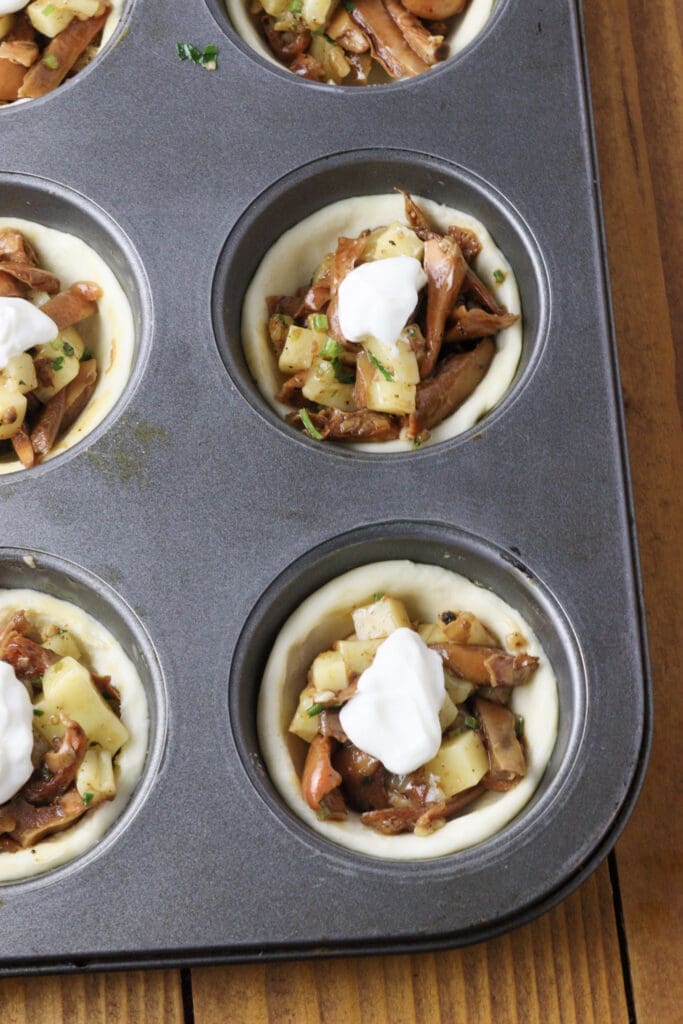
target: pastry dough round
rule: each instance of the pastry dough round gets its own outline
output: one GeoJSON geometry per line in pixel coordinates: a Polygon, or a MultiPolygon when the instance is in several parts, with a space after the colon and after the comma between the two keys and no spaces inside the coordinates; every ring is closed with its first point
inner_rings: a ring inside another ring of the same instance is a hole
{"type": "Polygon", "coordinates": [[[482,842],[499,831],[519,813],[537,788],[555,745],[559,709],[554,671],[536,636],[521,615],[494,593],[451,571],[435,566],[404,561],[388,561],[365,565],[337,577],[309,596],[281,627],[267,664],[259,695],[257,716],[258,736],[264,760],[273,783],[292,811],[314,830],[339,845],[368,856],[400,860],[420,860],[444,856],[482,842]],[[409,834],[385,836],[361,824],[360,815],[350,812],[346,821],[321,821],[301,796],[300,777],[307,748],[304,742],[287,731],[314,656],[353,632],[352,608],[368,603],[379,590],[404,601],[412,621],[434,622],[439,611],[447,609],[472,611],[504,641],[509,634],[519,632],[527,639],[526,651],[541,661],[529,684],[514,688],[511,705],[514,712],[524,717],[528,775],[515,787],[507,792],[487,792],[470,809],[429,836],[409,834]]]}
{"type": "Polygon", "coordinates": [[[92,847],[120,816],[135,789],[144,767],[148,743],[149,718],[145,689],[136,669],[119,644],[107,629],[82,609],[70,603],[43,593],[27,589],[0,590],[0,630],[16,612],[23,609],[30,612],[32,621],[38,627],[55,624],[72,632],[83,652],[85,665],[98,675],[110,675],[121,696],[121,718],[129,733],[128,741],[115,757],[117,791],[114,799],[100,804],[68,829],[45,839],[32,848],[21,850],[14,853],[0,852],[0,883],[21,880],[49,870],[72,860],[92,847]]]}
{"type": "MultiPolygon", "coordinates": [[[[403,197],[395,193],[345,199],[325,207],[301,221],[282,235],[266,253],[246,293],[242,313],[242,342],[249,369],[266,401],[284,418],[292,409],[276,400],[275,395],[285,378],[278,369],[268,334],[267,296],[277,294],[292,294],[309,281],[324,255],[335,250],[339,236],[356,237],[363,231],[398,221],[406,223],[403,197]]],[[[432,430],[427,444],[438,443],[469,429],[501,400],[513,380],[522,353],[522,326],[521,320],[496,335],[496,353],[485,377],[460,407],[432,430]]],[[[450,225],[458,225],[475,231],[483,248],[472,266],[510,313],[521,314],[519,292],[512,268],[483,224],[470,215],[417,196],[415,200],[430,221],[444,233],[450,225]],[[493,277],[495,271],[503,272],[504,280],[499,284],[493,277]]],[[[350,449],[380,453],[413,450],[413,442],[399,439],[385,442],[345,443],[350,449]]]]}
{"type": "MultiPolygon", "coordinates": [[[[100,285],[103,294],[98,303],[98,312],[74,326],[98,360],[98,378],[94,393],[82,414],[66,432],[58,438],[52,450],[41,460],[42,464],[65,452],[93,430],[109,413],[123,393],[131,372],[135,348],[135,329],[132,311],[126,295],[114,274],[96,251],[76,236],[34,222],[12,217],[0,217],[0,229],[15,228],[22,232],[36,250],[40,266],[59,276],[62,291],[78,280],[92,281],[100,285]]],[[[0,458],[0,475],[23,470],[21,464],[13,453],[0,458]]],[[[28,294],[41,306],[47,297],[36,292],[28,294]]]]}

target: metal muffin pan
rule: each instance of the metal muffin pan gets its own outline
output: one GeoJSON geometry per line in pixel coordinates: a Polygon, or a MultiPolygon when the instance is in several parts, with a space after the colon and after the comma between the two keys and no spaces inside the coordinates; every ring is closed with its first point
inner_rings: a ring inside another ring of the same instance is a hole
{"type": "Polygon", "coordinates": [[[652,723],[643,616],[578,11],[571,0],[554,6],[507,0],[478,40],[449,63],[414,81],[374,89],[333,91],[264,66],[212,17],[218,5],[137,0],[118,40],[87,75],[49,98],[1,110],[0,213],[27,216],[56,205],[48,223],[79,232],[113,265],[137,310],[140,354],[125,400],[93,438],[50,466],[0,479],[0,582],[72,594],[110,627],[144,673],[156,723],[146,773],[126,815],[98,848],[66,868],[1,890],[0,972],[11,973],[434,948],[478,941],[539,914],[573,889],[610,849],[629,814],[644,773],[652,723]],[[496,590],[530,618],[558,674],[562,720],[555,754],[535,798],[515,822],[483,845],[439,860],[402,865],[362,858],[313,836],[285,810],[263,773],[254,730],[254,697],[270,639],[295,604],[324,580],[358,563],[396,555],[453,566],[496,590]],[[277,232],[357,185],[370,194],[403,183],[434,198],[455,198],[486,221],[518,274],[526,322],[526,353],[510,394],[474,431],[414,454],[359,456],[295,436],[270,414],[247,377],[235,338],[239,304],[250,273],[277,232]],[[175,57],[176,41],[220,45],[219,70],[211,74],[175,57]],[[87,227],[95,210],[108,238],[87,227]],[[27,180],[42,197],[26,207],[27,180]],[[15,552],[34,553],[36,570],[15,552]]]}

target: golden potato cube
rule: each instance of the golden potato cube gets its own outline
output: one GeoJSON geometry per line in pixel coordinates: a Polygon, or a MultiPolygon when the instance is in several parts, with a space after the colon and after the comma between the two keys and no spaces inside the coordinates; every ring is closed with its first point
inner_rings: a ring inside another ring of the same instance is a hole
{"type": "Polygon", "coordinates": [[[464,703],[472,693],[474,689],[473,684],[454,676],[449,672],[444,670],[444,679],[446,690],[452,701],[457,705],[464,703]]]}
{"type": "MultiPolygon", "coordinates": [[[[441,624],[448,640],[460,644],[467,644],[499,647],[498,640],[472,612],[456,612],[454,620],[441,624]]],[[[454,614],[446,612],[441,614],[454,614]]]]}
{"type": "Polygon", "coordinates": [[[342,656],[348,674],[360,675],[371,665],[380,644],[382,640],[356,640],[350,639],[336,642],[334,647],[342,656]]]}
{"type": "Polygon", "coordinates": [[[289,4],[289,0],[262,0],[262,5],[267,14],[271,15],[272,17],[279,18],[288,8],[289,4]]]}
{"type": "Polygon", "coordinates": [[[128,731],[111,709],[95,686],[87,669],[73,658],[66,656],[48,668],[43,677],[43,695],[34,708],[43,713],[35,717],[35,724],[48,740],[64,734],[64,726],[59,720],[60,713],[78,722],[91,740],[113,755],[124,745],[128,738],[128,731]]]}
{"type": "Polygon", "coordinates": [[[476,785],[489,770],[488,756],[484,745],[477,731],[466,728],[466,731],[456,736],[445,739],[436,755],[425,767],[427,772],[437,775],[440,781],[440,786],[447,798],[476,785]]]}
{"type": "Polygon", "coordinates": [[[55,342],[51,343],[51,347],[59,346],[58,352],[70,356],[74,355],[80,361],[84,353],[85,347],[82,337],[74,327],[68,327],[60,330],[58,337],[55,342]]]}
{"type": "Polygon", "coordinates": [[[343,48],[334,44],[323,35],[313,35],[309,51],[312,57],[320,62],[327,78],[339,83],[351,72],[351,66],[346,59],[343,48]]]}
{"type": "Polygon", "coordinates": [[[44,642],[42,646],[52,651],[62,657],[70,657],[79,662],[82,656],[82,652],[78,644],[72,634],[67,630],[59,630],[44,642]]]}
{"type": "Polygon", "coordinates": [[[23,423],[27,407],[27,398],[18,390],[9,384],[0,388],[0,440],[8,440],[19,430],[23,423]]]}
{"type": "Polygon", "coordinates": [[[38,387],[34,393],[39,400],[45,403],[59,391],[70,383],[78,374],[80,365],[79,360],[75,355],[66,355],[62,350],[61,343],[58,338],[56,341],[40,347],[37,352],[36,360],[48,360],[50,364],[50,370],[52,377],[53,384],[38,387]]]}
{"type": "Polygon", "coordinates": [[[298,736],[306,742],[310,744],[318,731],[319,720],[317,715],[309,716],[308,711],[316,705],[314,687],[306,687],[301,693],[298,706],[289,727],[289,731],[298,736]]]}
{"type": "Polygon", "coordinates": [[[398,628],[411,628],[411,623],[405,607],[402,601],[391,597],[384,596],[370,605],[356,609],[352,614],[355,631],[358,639],[363,641],[387,637],[398,628]]]}
{"type": "Polygon", "coordinates": [[[284,346],[278,362],[279,370],[289,375],[303,369],[310,369],[312,363],[324,346],[327,339],[326,332],[316,331],[292,325],[288,330],[284,346]]]}
{"type": "Polygon", "coordinates": [[[384,380],[382,376],[374,376],[368,387],[367,407],[372,410],[400,415],[414,412],[416,407],[416,385],[384,380]]]}
{"type": "Polygon", "coordinates": [[[54,2],[48,3],[43,0],[35,0],[26,7],[26,13],[34,28],[43,35],[53,38],[66,28],[75,16],[72,11],[58,7],[54,2]]]}
{"type": "Polygon", "coordinates": [[[116,795],[116,782],[111,754],[97,746],[92,746],[87,751],[76,777],[76,787],[84,802],[91,806],[104,800],[111,799],[116,795]]]}
{"type": "Polygon", "coordinates": [[[70,11],[81,20],[86,20],[100,13],[102,6],[101,0],[50,0],[58,7],[70,11]]]}
{"type": "MultiPolygon", "coordinates": [[[[364,347],[370,356],[375,358],[391,376],[391,382],[417,385],[420,380],[419,370],[416,356],[407,340],[398,340],[395,347],[386,346],[376,339],[372,338],[364,343],[364,347]]],[[[374,364],[375,371],[374,375],[375,379],[387,381],[378,366],[374,364]]]]}
{"type": "Polygon", "coordinates": [[[337,0],[303,0],[302,11],[302,19],[308,27],[314,30],[322,28],[325,24],[333,6],[337,0]]]}
{"type": "Polygon", "coordinates": [[[37,379],[32,357],[26,351],[9,359],[5,368],[0,375],[0,380],[8,382],[10,386],[24,394],[37,387],[37,379]]]}
{"type": "Polygon", "coordinates": [[[354,408],[353,395],[354,388],[353,384],[345,384],[338,381],[332,362],[322,359],[315,359],[308,373],[302,392],[305,398],[318,404],[348,411],[354,408]]]}
{"type": "Polygon", "coordinates": [[[459,711],[446,691],[442,705],[439,711],[439,720],[442,732],[446,730],[455,720],[459,711]]]}
{"type": "Polygon", "coordinates": [[[439,623],[418,624],[418,633],[426,644],[443,643],[448,639],[439,623]]]}
{"type": "Polygon", "coordinates": [[[337,692],[344,689],[348,686],[348,680],[346,666],[342,655],[337,651],[327,651],[318,655],[314,660],[309,673],[309,680],[317,695],[328,691],[337,692]]]}
{"type": "Polygon", "coordinates": [[[371,232],[367,239],[363,258],[366,262],[403,255],[415,258],[421,261],[424,254],[424,244],[412,229],[397,221],[387,227],[379,228],[371,232]]]}

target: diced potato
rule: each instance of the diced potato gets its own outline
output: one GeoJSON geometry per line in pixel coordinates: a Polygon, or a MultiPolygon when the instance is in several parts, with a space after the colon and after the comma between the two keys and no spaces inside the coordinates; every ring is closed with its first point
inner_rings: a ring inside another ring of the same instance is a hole
{"type": "Polygon", "coordinates": [[[446,730],[455,720],[458,714],[458,710],[447,692],[439,712],[439,720],[442,732],[446,730]]]}
{"type": "Polygon", "coordinates": [[[262,6],[267,13],[273,17],[278,18],[288,9],[289,4],[289,0],[262,0],[262,6]]]}
{"type": "Polygon", "coordinates": [[[11,12],[10,14],[6,14],[0,15],[0,40],[4,38],[12,28],[14,23],[15,17],[11,12]]]}
{"type": "Polygon", "coordinates": [[[380,644],[382,640],[355,640],[351,639],[335,642],[335,649],[341,654],[348,674],[360,675],[371,665],[380,644]]]}
{"type": "Polygon", "coordinates": [[[41,402],[45,403],[75,378],[79,371],[79,359],[75,355],[66,355],[57,339],[55,342],[40,346],[35,357],[36,361],[43,360],[49,361],[52,378],[52,384],[38,387],[34,392],[41,402]]]}
{"type": "Polygon", "coordinates": [[[83,800],[91,806],[104,800],[111,799],[116,795],[116,782],[111,754],[96,745],[90,747],[87,751],[76,776],[76,787],[83,800]]]}
{"type": "Polygon", "coordinates": [[[310,369],[314,360],[325,345],[327,338],[326,332],[316,331],[294,325],[288,328],[284,347],[278,361],[279,368],[283,373],[292,374],[303,369],[310,369]]]}
{"type": "Polygon", "coordinates": [[[464,703],[469,697],[475,688],[472,684],[453,675],[445,669],[444,678],[446,690],[452,701],[457,705],[464,703]]]}
{"type": "Polygon", "coordinates": [[[26,13],[34,28],[43,35],[53,38],[66,28],[74,18],[73,11],[58,7],[54,2],[50,3],[45,0],[35,0],[26,7],[26,13]]]}
{"type": "Polygon", "coordinates": [[[9,359],[5,368],[0,375],[0,382],[9,382],[10,386],[24,394],[33,389],[37,386],[37,379],[32,357],[26,351],[9,359]]]}
{"type": "Polygon", "coordinates": [[[411,628],[411,623],[403,602],[394,598],[384,596],[378,600],[367,606],[356,609],[352,614],[356,634],[359,640],[369,640],[387,637],[398,628],[411,628]]]}
{"type": "Polygon", "coordinates": [[[23,423],[27,407],[27,399],[20,391],[8,384],[0,389],[0,440],[6,440],[10,438],[19,430],[23,423]]]}
{"type": "Polygon", "coordinates": [[[309,673],[309,680],[316,693],[323,693],[327,691],[337,692],[344,689],[348,686],[348,680],[346,666],[342,655],[337,651],[327,651],[318,655],[314,660],[309,673]]]}
{"type": "Polygon", "coordinates": [[[69,11],[78,16],[80,20],[85,20],[90,18],[101,12],[102,5],[100,0],[51,0],[55,7],[69,11]]]}
{"type": "Polygon", "coordinates": [[[426,644],[443,643],[447,638],[440,624],[430,624],[418,624],[418,633],[422,639],[426,644]]]}
{"type": "Polygon", "coordinates": [[[302,692],[300,696],[298,705],[289,727],[289,731],[298,736],[306,742],[310,744],[318,731],[319,722],[317,716],[309,716],[308,710],[313,707],[316,702],[314,696],[315,692],[312,687],[307,687],[302,692]]]}
{"type": "Polygon", "coordinates": [[[48,668],[43,677],[43,696],[34,707],[43,713],[34,719],[36,725],[47,739],[63,735],[64,728],[59,719],[60,712],[78,722],[91,740],[113,755],[121,748],[128,738],[128,731],[111,709],[93,683],[87,669],[73,658],[66,656],[48,668]]]}
{"type": "Polygon", "coordinates": [[[371,232],[367,239],[363,257],[364,261],[370,261],[403,255],[415,258],[422,261],[424,250],[424,244],[412,229],[396,221],[387,227],[379,228],[371,232]]]}
{"type": "Polygon", "coordinates": [[[335,4],[337,0],[303,0],[302,11],[302,20],[313,30],[324,27],[332,8],[335,4]]]}
{"type": "MultiPolygon", "coordinates": [[[[442,621],[443,630],[448,640],[460,644],[467,644],[489,646],[499,646],[498,640],[475,615],[469,612],[457,612],[454,619],[449,622],[442,621]]],[[[453,612],[442,612],[440,618],[444,615],[448,618],[453,612]]]]}
{"type": "Polygon", "coordinates": [[[367,407],[372,410],[400,415],[414,412],[416,407],[416,385],[386,380],[378,373],[372,380],[367,390],[367,407]]]}
{"type": "MultiPolygon", "coordinates": [[[[410,384],[418,384],[420,380],[419,370],[416,356],[408,342],[404,340],[397,341],[396,346],[387,346],[375,338],[370,338],[363,346],[372,357],[391,375],[392,381],[410,384]]],[[[380,369],[375,365],[375,379],[386,380],[380,369]]]]}
{"type": "Polygon", "coordinates": [[[488,756],[478,731],[468,729],[459,735],[447,738],[442,744],[437,754],[425,767],[426,771],[439,777],[441,788],[447,798],[476,785],[489,770],[488,756]]]}
{"type": "Polygon", "coordinates": [[[351,67],[344,54],[344,50],[340,46],[336,45],[323,35],[313,35],[309,51],[312,56],[321,63],[327,79],[331,79],[338,84],[350,73],[351,67]]]}
{"type": "Polygon", "coordinates": [[[67,630],[59,630],[41,644],[43,647],[54,652],[63,658],[68,657],[72,658],[76,661],[80,661],[82,656],[82,652],[78,644],[72,634],[67,630]]]}
{"type": "Polygon", "coordinates": [[[347,411],[354,408],[353,397],[354,384],[343,384],[338,381],[332,362],[321,359],[315,359],[308,374],[302,390],[304,397],[313,402],[347,411]]]}
{"type": "Polygon", "coordinates": [[[74,355],[80,362],[85,350],[85,344],[79,332],[72,326],[61,329],[56,340],[51,343],[51,348],[57,349],[58,353],[70,356],[74,355]]]}

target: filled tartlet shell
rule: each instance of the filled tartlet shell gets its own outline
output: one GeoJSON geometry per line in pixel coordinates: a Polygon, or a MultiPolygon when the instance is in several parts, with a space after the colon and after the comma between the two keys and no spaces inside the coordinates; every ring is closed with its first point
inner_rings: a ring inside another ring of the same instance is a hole
{"type": "MultiPolygon", "coordinates": [[[[94,393],[83,412],[67,431],[58,437],[53,448],[40,462],[46,462],[65,452],[90,433],[109,413],[122,395],[130,376],[135,350],[135,330],[132,309],[124,291],[110,268],[94,249],[76,236],[30,221],[12,217],[0,217],[0,229],[15,228],[23,233],[36,250],[40,266],[58,276],[63,290],[67,290],[72,283],[85,280],[97,283],[103,289],[96,314],[74,326],[97,359],[98,377],[94,393]]],[[[0,457],[0,475],[20,471],[22,467],[11,448],[0,457]]],[[[27,296],[41,306],[48,296],[33,291],[27,296]]]]}
{"type": "Polygon", "coordinates": [[[17,881],[48,871],[76,858],[94,846],[120,816],[135,789],[144,767],[148,745],[149,715],[144,686],[137,671],[121,646],[107,629],[85,611],[69,602],[29,589],[0,590],[0,630],[16,611],[26,610],[37,628],[52,625],[67,629],[74,636],[83,652],[83,663],[96,675],[109,675],[121,695],[121,718],[129,733],[129,739],[114,759],[117,787],[116,797],[95,807],[70,828],[45,839],[34,847],[12,853],[0,853],[0,883],[17,881]]]}
{"type": "Polygon", "coordinates": [[[337,577],[310,595],[286,621],[277,637],[265,669],[258,700],[257,725],[260,747],[270,778],[289,808],[318,834],[357,853],[388,859],[419,860],[440,857],[476,845],[494,835],[520,813],[539,784],[552,753],[557,735],[558,717],[557,683],[552,667],[540,643],[524,619],[497,595],[457,574],[440,567],[406,561],[386,561],[362,566],[337,577]],[[514,788],[506,792],[487,792],[466,812],[429,836],[402,835],[384,836],[363,825],[358,814],[351,812],[345,822],[321,821],[301,797],[300,778],[308,745],[287,731],[314,656],[353,632],[352,609],[371,601],[373,593],[382,591],[404,601],[412,621],[434,622],[439,612],[448,609],[474,612],[504,643],[510,633],[521,633],[527,640],[525,651],[541,660],[531,682],[513,690],[511,709],[523,718],[528,775],[514,788]]]}
{"type": "MultiPolygon", "coordinates": [[[[480,32],[490,17],[494,6],[494,0],[471,0],[466,10],[461,14],[449,19],[449,30],[443,39],[449,48],[449,56],[447,60],[469,45],[480,32]]],[[[232,25],[243,40],[259,55],[280,68],[286,68],[275,56],[259,31],[254,18],[249,11],[249,0],[225,0],[225,6],[232,25]]],[[[371,78],[371,84],[387,84],[394,81],[375,64],[371,78]]],[[[440,62],[433,66],[437,68],[444,62],[440,62]]]]}
{"type": "MultiPolygon", "coordinates": [[[[267,296],[281,294],[293,294],[309,281],[324,256],[336,249],[338,237],[356,237],[363,231],[399,221],[407,225],[403,198],[397,193],[344,199],[316,211],[283,234],[271,247],[263,258],[245,295],[241,325],[242,343],[248,367],[266,401],[283,418],[292,412],[291,407],[277,401],[275,396],[286,377],[279,371],[268,334],[267,296]]],[[[522,352],[523,333],[521,319],[495,336],[496,353],[485,377],[461,406],[432,430],[427,444],[434,444],[455,436],[472,427],[502,399],[513,381],[522,352]]],[[[436,229],[445,233],[449,226],[458,225],[475,231],[483,248],[473,264],[475,270],[500,302],[513,314],[522,315],[519,292],[512,268],[484,225],[468,214],[414,195],[416,202],[436,229]],[[499,284],[494,278],[495,271],[501,271],[505,279],[499,284]]],[[[412,441],[398,439],[386,442],[350,443],[348,447],[362,451],[384,453],[412,450],[412,441]]]]}

